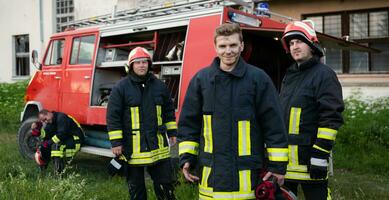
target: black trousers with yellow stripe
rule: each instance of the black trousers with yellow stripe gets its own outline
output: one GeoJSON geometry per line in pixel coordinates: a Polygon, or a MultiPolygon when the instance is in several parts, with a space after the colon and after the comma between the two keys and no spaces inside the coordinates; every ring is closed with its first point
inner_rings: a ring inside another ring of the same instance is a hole
{"type": "Polygon", "coordinates": [[[57,172],[61,172],[63,169],[65,160],[71,160],[81,148],[81,140],[78,136],[74,136],[64,141],[60,141],[59,143],[55,143],[51,145],[51,157],[54,161],[55,163],[55,167],[57,172]]]}
{"type": "Polygon", "coordinates": [[[306,200],[329,200],[333,199],[331,197],[330,190],[328,187],[328,180],[324,180],[326,181],[314,182],[310,182],[300,183],[288,181],[285,181],[285,187],[286,187],[292,191],[293,193],[297,195],[298,189],[297,189],[300,184],[303,191],[304,195],[304,196],[306,200]]]}

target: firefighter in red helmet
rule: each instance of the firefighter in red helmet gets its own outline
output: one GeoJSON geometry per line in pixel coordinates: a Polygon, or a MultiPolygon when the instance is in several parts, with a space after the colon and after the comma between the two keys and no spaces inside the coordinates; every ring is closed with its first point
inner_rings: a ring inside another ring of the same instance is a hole
{"type": "Polygon", "coordinates": [[[107,110],[107,123],[109,138],[111,142],[113,154],[119,157],[124,156],[126,161],[126,173],[130,196],[132,200],[140,200],[147,199],[147,195],[145,185],[144,168],[146,168],[153,181],[155,194],[159,200],[165,199],[170,200],[175,199],[173,185],[174,177],[173,168],[170,158],[170,146],[176,144],[176,131],[177,127],[175,119],[175,110],[171,99],[169,90],[164,83],[149,72],[152,63],[150,54],[145,48],[139,47],[135,47],[129,54],[128,60],[129,74],[127,77],[119,81],[113,88],[109,100],[107,110]]]}
{"type": "Polygon", "coordinates": [[[312,23],[301,21],[294,21],[286,26],[282,39],[282,43],[287,53],[289,53],[295,62],[289,67],[283,80],[280,95],[281,102],[284,113],[284,120],[288,131],[289,155],[285,185],[296,194],[298,185],[301,184],[304,194],[306,200],[322,200],[331,198],[328,186],[328,163],[331,151],[333,147],[337,132],[343,123],[342,113],[344,106],[342,95],[342,89],[335,72],[328,66],[322,63],[320,60],[324,53],[320,45],[312,23]]]}

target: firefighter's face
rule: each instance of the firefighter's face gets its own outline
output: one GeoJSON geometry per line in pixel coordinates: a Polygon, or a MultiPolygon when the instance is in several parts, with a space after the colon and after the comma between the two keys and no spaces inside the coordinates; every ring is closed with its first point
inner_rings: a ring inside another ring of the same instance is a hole
{"type": "Polygon", "coordinates": [[[289,46],[291,55],[294,60],[299,64],[300,64],[308,60],[313,56],[312,51],[312,50],[309,45],[302,41],[298,39],[293,39],[289,41],[289,46]]]}
{"type": "Polygon", "coordinates": [[[39,121],[43,123],[52,123],[53,115],[50,111],[49,113],[45,114],[39,114],[39,121]]]}
{"type": "Polygon", "coordinates": [[[132,65],[135,74],[139,76],[143,76],[147,74],[148,70],[149,64],[147,60],[148,59],[141,59],[143,60],[138,60],[133,62],[133,67],[132,65]]]}
{"type": "Polygon", "coordinates": [[[243,41],[240,41],[239,36],[240,35],[236,33],[229,36],[220,36],[216,37],[215,45],[215,49],[218,57],[220,58],[220,67],[223,69],[233,69],[238,61],[240,55],[243,50],[244,46],[243,41]]]}

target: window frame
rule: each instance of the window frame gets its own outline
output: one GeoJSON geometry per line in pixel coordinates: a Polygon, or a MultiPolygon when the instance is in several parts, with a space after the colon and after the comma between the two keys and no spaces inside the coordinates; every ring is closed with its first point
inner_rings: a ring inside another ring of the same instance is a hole
{"type": "MultiPolygon", "coordinates": [[[[350,20],[351,14],[363,13],[367,13],[367,34],[368,34],[367,38],[357,39],[350,38],[355,42],[361,44],[366,44],[370,47],[374,43],[380,42],[384,42],[389,44],[389,7],[384,7],[380,8],[368,9],[353,10],[347,11],[329,12],[306,14],[301,14],[302,19],[306,19],[309,17],[322,17],[322,29],[325,34],[325,24],[324,20],[325,16],[332,15],[341,14],[341,36],[350,36],[350,20]],[[386,10],[388,18],[388,28],[387,26],[388,35],[384,37],[370,37],[370,13],[381,12],[386,10]]],[[[367,66],[368,71],[354,73],[350,72],[351,70],[351,51],[342,50],[342,59],[340,64],[342,65],[342,72],[339,74],[389,74],[389,62],[387,66],[387,70],[381,71],[372,71],[372,53],[368,53],[368,68],[367,66]]]]}
{"type": "Polygon", "coordinates": [[[30,60],[30,44],[29,40],[30,40],[29,34],[22,34],[18,35],[13,35],[12,39],[13,49],[12,47],[13,56],[12,75],[12,79],[16,80],[19,79],[26,79],[30,77],[31,70],[30,69],[31,65],[30,60]],[[26,37],[25,47],[24,51],[20,52],[18,51],[19,47],[17,43],[19,38],[24,38],[22,37],[26,37]],[[22,64],[26,64],[26,66],[19,66],[18,63],[18,58],[22,58],[23,60],[27,58],[27,61],[24,63],[22,64]],[[25,71],[20,68],[24,68],[26,72],[26,74],[25,74],[20,71],[25,71]]]}
{"type": "Polygon", "coordinates": [[[69,57],[68,65],[71,66],[88,66],[93,64],[94,63],[94,59],[96,47],[96,43],[97,35],[95,34],[88,34],[86,35],[79,35],[72,37],[71,42],[69,57]],[[94,37],[93,44],[92,42],[93,46],[90,58],[90,63],[79,63],[80,50],[82,46],[82,38],[86,38],[84,37],[94,37]],[[77,50],[77,61],[76,63],[72,63],[73,49],[74,51],[73,46],[74,42],[76,39],[80,39],[77,50]]]}

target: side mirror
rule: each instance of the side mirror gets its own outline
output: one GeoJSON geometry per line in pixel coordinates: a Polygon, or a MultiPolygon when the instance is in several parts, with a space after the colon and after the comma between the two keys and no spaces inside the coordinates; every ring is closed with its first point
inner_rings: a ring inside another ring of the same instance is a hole
{"type": "Polygon", "coordinates": [[[36,69],[41,70],[41,65],[38,60],[38,54],[37,50],[33,50],[31,53],[32,62],[36,69]]]}

